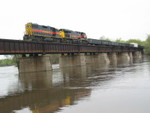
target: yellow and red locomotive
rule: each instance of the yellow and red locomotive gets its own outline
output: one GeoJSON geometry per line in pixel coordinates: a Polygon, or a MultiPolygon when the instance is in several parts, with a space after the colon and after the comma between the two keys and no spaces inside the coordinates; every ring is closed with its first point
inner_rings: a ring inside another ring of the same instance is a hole
{"type": "Polygon", "coordinates": [[[59,42],[75,43],[83,43],[87,42],[87,37],[85,33],[81,32],[74,31],[65,29],[57,29],[53,27],[40,25],[31,23],[27,23],[26,26],[26,32],[24,38],[24,40],[37,41],[44,41],[59,42]]]}

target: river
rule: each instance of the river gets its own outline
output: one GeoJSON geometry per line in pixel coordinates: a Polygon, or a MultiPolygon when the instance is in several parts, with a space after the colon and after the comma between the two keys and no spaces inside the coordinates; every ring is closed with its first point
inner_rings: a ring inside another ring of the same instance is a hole
{"type": "Polygon", "coordinates": [[[60,69],[58,65],[53,65],[54,70],[46,72],[30,73],[18,74],[18,69],[14,66],[4,67],[0,67],[0,113],[150,113],[150,57],[144,57],[144,59],[136,62],[132,64],[125,65],[121,64],[117,66],[104,66],[98,67],[93,65],[81,66],[68,67],[60,69]]]}

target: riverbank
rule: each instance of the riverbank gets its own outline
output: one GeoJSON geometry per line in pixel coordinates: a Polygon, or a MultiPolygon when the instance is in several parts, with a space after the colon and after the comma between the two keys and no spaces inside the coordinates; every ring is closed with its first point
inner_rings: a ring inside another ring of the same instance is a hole
{"type": "Polygon", "coordinates": [[[16,61],[13,59],[3,59],[1,60],[0,61],[0,66],[9,66],[16,65],[16,61]]]}

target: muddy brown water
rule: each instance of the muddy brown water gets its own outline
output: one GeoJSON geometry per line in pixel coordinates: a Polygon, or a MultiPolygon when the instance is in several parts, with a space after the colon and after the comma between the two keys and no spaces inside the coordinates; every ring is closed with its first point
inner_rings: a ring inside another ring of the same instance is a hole
{"type": "Polygon", "coordinates": [[[150,57],[144,57],[144,59],[137,61],[132,64],[121,64],[117,66],[102,66],[92,65],[82,66],[68,67],[60,69],[58,65],[53,65],[54,70],[47,72],[30,73],[18,74],[17,68],[13,66],[5,67],[0,67],[0,113],[150,113],[150,57]]]}

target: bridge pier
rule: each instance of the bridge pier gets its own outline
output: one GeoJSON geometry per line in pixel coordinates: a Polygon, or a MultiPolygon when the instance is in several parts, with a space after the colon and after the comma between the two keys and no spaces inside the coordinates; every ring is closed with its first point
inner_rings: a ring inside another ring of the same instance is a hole
{"type": "Polygon", "coordinates": [[[107,53],[103,53],[95,54],[91,55],[93,54],[89,54],[79,53],[80,54],[68,55],[61,55],[59,61],[60,67],[76,66],[83,65],[91,64],[98,65],[109,65],[110,63],[107,53]]]}
{"type": "Polygon", "coordinates": [[[110,65],[117,66],[117,53],[113,52],[114,53],[108,53],[108,56],[110,61],[110,65]]]}
{"type": "Polygon", "coordinates": [[[18,68],[20,73],[33,72],[45,71],[49,71],[52,70],[52,66],[50,60],[50,56],[44,55],[42,56],[35,56],[23,57],[19,59],[19,61],[18,68]]]}
{"type": "MultiPolygon", "coordinates": [[[[94,53],[96,54],[90,53],[78,53],[64,54],[60,55],[59,60],[60,67],[78,66],[92,64],[92,66],[98,66],[102,67],[107,66],[110,64],[113,66],[117,66],[119,64],[129,64],[133,62],[133,58],[136,58],[141,59],[142,57],[142,56],[141,52],[138,51],[133,53],[131,52],[123,52],[118,53],[114,52],[110,53],[94,53]]],[[[46,55],[38,56],[39,55],[34,55],[26,57],[26,55],[23,56],[23,57],[19,59],[18,68],[20,73],[31,72],[48,71],[52,70],[51,59],[50,61],[50,56],[46,55]]]]}
{"type": "Polygon", "coordinates": [[[118,53],[117,58],[118,65],[119,64],[129,64],[130,62],[130,57],[128,53],[129,52],[121,52],[123,53],[118,53]]]}
{"type": "Polygon", "coordinates": [[[128,53],[129,55],[131,65],[133,62],[133,53],[131,52],[128,53]]]}
{"type": "Polygon", "coordinates": [[[81,54],[73,54],[69,55],[71,54],[64,55],[66,54],[61,54],[59,58],[59,63],[60,67],[64,67],[73,66],[85,65],[86,63],[85,58],[85,54],[83,53],[79,53],[81,54]]]}
{"type": "Polygon", "coordinates": [[[142,52],[141,51],[137,51],[133,53],[133,58],[136,59],[142,59],[142,52]]]}
{"type": "Polygon", "coordinates": [[[96,62],[100,64],[101,65],[109,65],[110,63],[110,61],[107,53],[99,53],[97,56],[97,58],[95,62],[96,64],[96,62]]]}

